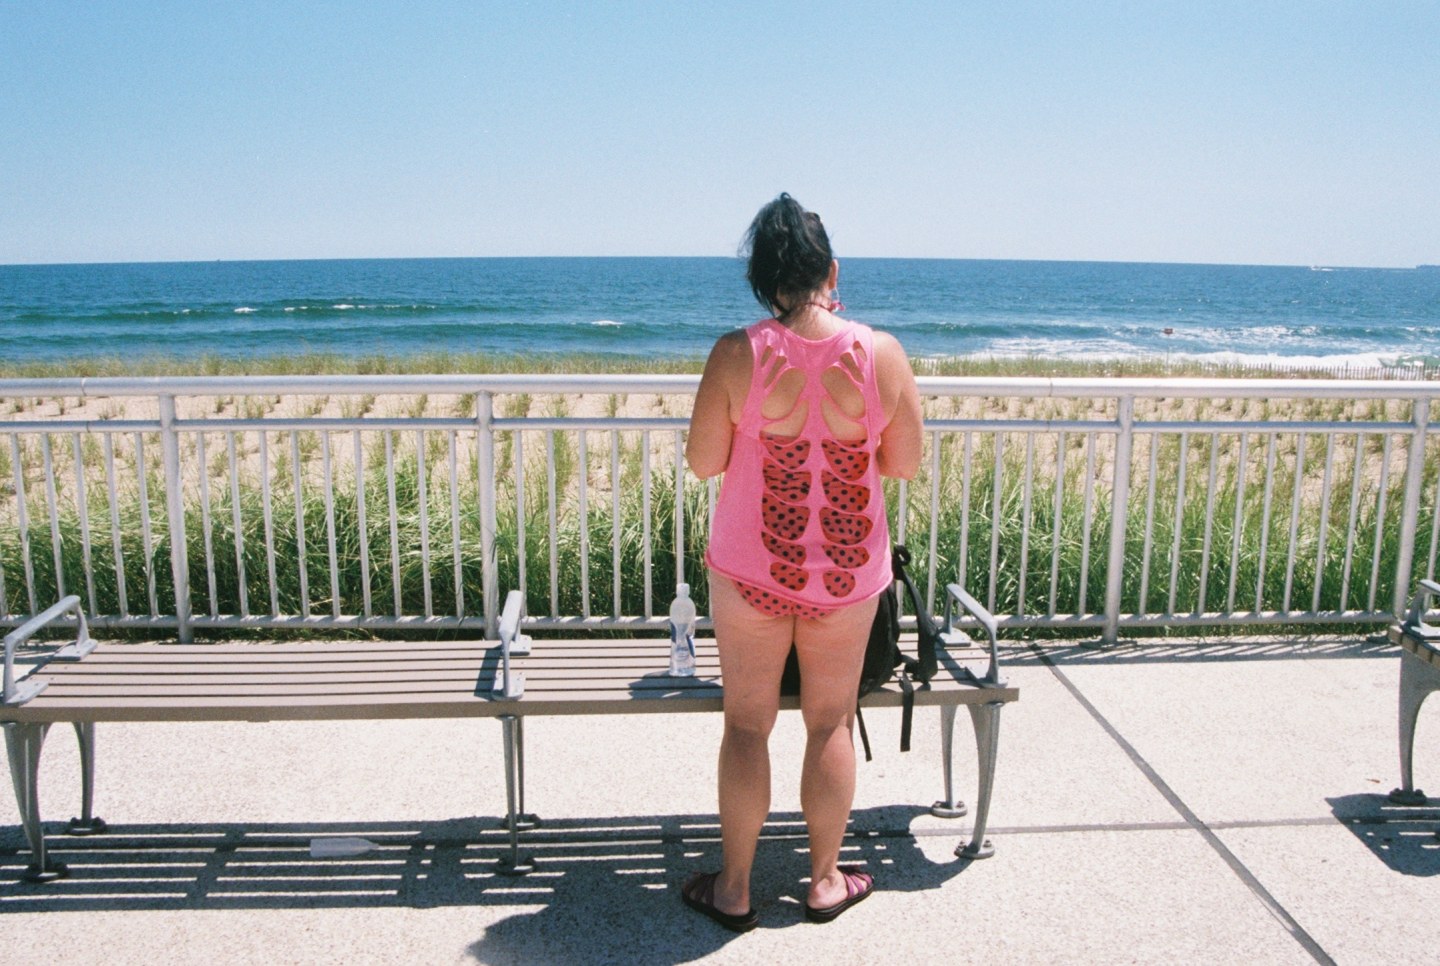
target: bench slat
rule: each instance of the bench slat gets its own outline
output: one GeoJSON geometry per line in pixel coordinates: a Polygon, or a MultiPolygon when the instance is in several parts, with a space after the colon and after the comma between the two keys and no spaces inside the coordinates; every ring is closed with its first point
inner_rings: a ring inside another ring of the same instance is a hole
{"type": "Polygon", "coordinates": [[[173,656],[224,654],[248,654],[267,649],[281,650],[293,654],[311,652],[334,653],[375,653],[394,652],[417,653],[429,651],[468,650],[495,646],[499,642],[478,640],[450,641],[358,641],[344,640],[282,641],[255,640],[250,642],[222,642],[190,644],[147,642],[127,643],[101,642],[95,653],[109,652],[113,654],[161,654],[173,656]]]}
{"type": "MultiPolygon", "coordinates": [[[[128,656],[115,654],[115,647],[97,650],[78,665],[97,674],[240,673],[320,673],[369,668],[381,672],[418,667],[440,669],[448,667],[474,666],[499,660],[498,648],[476,648],[444,654],[426,653],[386,655],[383,659],[373,654],[306,654],[292,657],[279,653],[281,646],[273,645],[248,657],[237,653],[187,655],[180,659],[154,654],[128,656]]],[[[526,657],[516,657],[517,666],[537,670],[549,667],[583,665],[601,667],[628,668],[643,672],[664,669],[668,663],[668,647],[653,645],[645,649],[631,648],[621,651],[557,652],[537,651],[526,657]]],[[[712,643],[697,645],[697,663],[718,663],[718,655],[712,643]]],[[[968,651],[949,651],[947,658],[961,662],[986,660],[988,654],[968,651]]],[[[46,671],[62,665],[50,664],[46,671]]]]}
{"type": "MultiPolygon", "coordinates": [[[[57,721],[85,720],[94,721],[292,720],[329,719],[490,717],[508,714],[575,715],[695,712],[720,710],[722,698],[718,687],[674,692],[662,698],[617,695],[615,691],[581,691],[529,694],[519,703],[480,699],[471,693],[398,692],[384,695],[322,695],[213,698],[200,701],[193,697],[167,698],[112,698],[103,702],[69,698],[52,699],[41,708],[29,705],[7,710],[10,720],[57,721]]],[[[1018,692],[1013,689],[968,689],[951,691],[921,689],[915,693],[917,707],[1016,700],[1018,692]]],[[[869,694],[863,703],[865,707],[899,707],[902,698],[897,690],[869,694]]],[[[783,709],[798,709],[798,698],[788,696],[780,701],[783,709]]]]}
{"type": "MultiPolygon", "coordinates": [[[[463,681],[445,680],[337,681],[330,679],[278,681],[274,682],[152,683],[131,685],[109,684],[74,686],[64,683],[53,684],[46,693],[46,704],[65,700],[104,703],[112,699],[138,699],[179,696],[210,697],[263,697],[302,694],[348,694],[429,693],[470,694],[489,701],[493,678],[472,678],[463,681]]],[[[665,692],[720,687],[719,676],[698,677],[682,681],[662,676],[651,679],[599,678],[577,675],[547,680],[527,680],[527,691],[522,703],[527,707],[532,699],[574,691],[614,694],[621,700],[626,693],[660,696],[665,692]]],[[[936,693],[946,693],[945,687],[935,687],[936,693]]]]}
{"type": "MultiPolygon", "coordinates": [[[[318,681],[342,683],[387,682],[447,682],[473,685],[478,680],[492,682],[496,676],[495,662],[490,662],[483,668],[475,664],[454,668],[432,667],[412,667],[389,670],[358,669],[342,666],[323,673],[298,673],[291,671],[257,673],[256,669],[237,667],[233,673],[212,673],[208,668],[202,673],[179,672],[142,674],[112,674],[80,673],[49,676],[42,672],[38,677],[50,680],[52,689],[98,687],[128,688],[173,685],[215,686],[222,683],[227,687],[256,685],[295,684],[318,681]]],[[[555,666],[548,668],[529,668],[526,673],[531,686],[547,681],[587,680],[623,682],[652,678],[664,681],[680,681],[661,672],[640,668],[635,669],[555,666]]],[[[697,677],[719,679],[719,664],[712,661],[697,664],[697,677]]]]}
{"type": "MultiPolygon", "coordinates": [[[[110,660],[197,660],[230,659],[237,655],[246,660],[267,652],[278,658],[292,660],[357,656],[366,659],[385,659],[483,652],[500,646],[496,641],[463,641],[458,642],[404,643],[397,642],[361,648],[346,642],[262,642],[240,645],[193,645],[100,643],[87,660],[106,658],[110,660]]],[[[616,638],[590,642],[537,640],[533,642],[535,652],[552,655],[573,656],[601,653],[665,653],[668,649],[668,640],[661,638],[642,639],[616,638]]],[[[713,646],[713,638],[699,638],[698,646],[713,646]]]]}
{"type": "MultiPolygon", "coordinates": [[[[309,686],[423,683],[427,685],[446,684],[450,686],[489,689],[499,674],[493,663],[483,668],[472,665],[450,669],[418,667],[394,669],[390,671],[362,670],[342,666],[322,673],[300,673],[288,672],[258,673],[252,668],[236,667],[233,673],[189,673],[174,670],[161,674],[99,674],[93,673],[53,674],[43,672],[36,677],[49,682],[49,695],[105,691],[140,694],[163,688],[190,687],[200,692],[261,690],[279,686],[309,686]]],[[[613,687],[677,685],[687,680],[652,670],[565,666],[529,667],[525,670],[527,686],[531,689],[581,682],[590,687],[613,687]]],[[[718,662],[698,663],[695,679],[720,681],[718,662]]]]}
{"type": "Polygon", "coordinates": [[[1432,665],[1440,666],[1440,654],[1435,645],[1406,632],[1405,628],[1401,625],[1390,625],[1387,633],[1391,642],[1397,644],[1404,650],[1432,665]]]}
{"type": "Polygon", "coordinates": [[[99,647],[84,660],[92,665],[183,666],[269,663],[282,664],[306,664],[348,662],[382,664],[403,663],[424,660],[466,660],[487,653],[489,647],[476,646],[471,648],[440,651],[373,651],[369,652],[317,651],[290,652],[282,645],[259,646],[248,652],[219,652],[188,654],[172,654],[160,649],[124,654],[121,646],[99,647]]]}

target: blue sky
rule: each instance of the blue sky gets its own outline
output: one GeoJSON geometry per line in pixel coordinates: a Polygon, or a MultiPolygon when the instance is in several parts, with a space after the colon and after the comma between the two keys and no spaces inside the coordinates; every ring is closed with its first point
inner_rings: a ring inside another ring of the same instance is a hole
{"type": "Polygon", "coordinates": [[[823,214],[841,255],[1406,266],[1440,259],[1440,3],[1426,2],[1155,2],[627,3],[123,3],[50,1],[0,3],[0,263],[255,258],[629,254],[731,255],[754,209],[783,189],[823,214]]]}

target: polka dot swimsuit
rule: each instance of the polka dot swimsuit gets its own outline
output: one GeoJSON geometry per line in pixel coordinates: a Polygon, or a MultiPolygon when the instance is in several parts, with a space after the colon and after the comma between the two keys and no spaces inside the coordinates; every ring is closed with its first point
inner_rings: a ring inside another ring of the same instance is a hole
{"type": "Polygon", "coordinates": [[[795,602],[772,594],[758,587],[738,581],[734,581],[736,587],[746,601],[755,609],[768,616],[783,617],[793,616],[803,619],[815,619],[833,612],[835,608],[822,608],[795,602]]]}
{"type": "Polygon", "coordinates": [[[873,364],[873,334],[868,327],[851,322],[826,340],[804,340],[771,318],[747,328],[754,363],[750,389],[735,436],[714,519],[706,559],[711,569],[733,580],[743,597],[761,613],[783,616],[817,617],[882,592],[891,579],[888,556],[889,537],[880,478],[873,458],[883,420],[873,364]]]}

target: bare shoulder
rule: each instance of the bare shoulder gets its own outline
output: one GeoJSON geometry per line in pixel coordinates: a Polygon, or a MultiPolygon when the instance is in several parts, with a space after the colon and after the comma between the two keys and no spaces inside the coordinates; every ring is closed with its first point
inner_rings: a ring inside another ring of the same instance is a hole
{"type": "Polygon", "coordinates": [[[742,359],[748,363],[751,353],[749,340],[745,329],[737,329],[726,333],[718,338],[711,352],[712,359],[728,363],[736,359],[742,359]]]}
{"type": "Polygon", "coordinates": [[[747,388],[752,364],[752,352],[749,340],[745,330],[739,329],[727,333],[718,339],[712,349],[706,364],[706,375],[728,386],[742,378],[747,388]]]}
{"type": "Polygon", "coordinates": [[[876,359],[877,370],[882,376],[896,374],[902,370],[912,371],[907,354],[897,338],[890,333],[880,330],[873,330],[873,347],[876,359]]]}

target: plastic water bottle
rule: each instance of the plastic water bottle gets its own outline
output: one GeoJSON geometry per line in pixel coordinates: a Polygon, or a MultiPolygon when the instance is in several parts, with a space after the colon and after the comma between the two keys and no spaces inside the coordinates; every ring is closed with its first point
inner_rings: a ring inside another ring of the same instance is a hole
{"type": "Polygon", "coordinates": [[[697,616],[695,606],[690,597],[690,590],[687,582],[677,585],[677,594],[671,606],[669,616],[671,640],[669,674],[673,676],[693,676],[695,672],[695,633],[697,616]]]}

